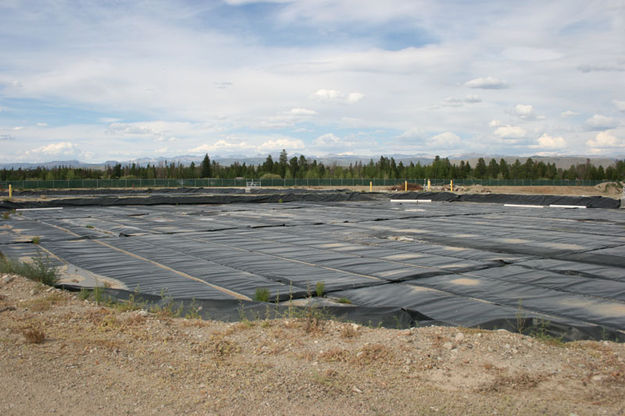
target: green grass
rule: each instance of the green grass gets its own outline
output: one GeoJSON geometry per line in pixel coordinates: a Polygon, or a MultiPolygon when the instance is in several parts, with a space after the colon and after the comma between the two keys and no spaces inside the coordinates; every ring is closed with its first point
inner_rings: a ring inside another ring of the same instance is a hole
{"type": "Polygon", "coordinates": [[[344,304],[352,304],[351,300],[348,299],[344,297],[337,299],[338,304],[339,303],[344,304]]]}
{"type": "Polygon", "coordinates": [[[36,256],[31,262],[21,262],[17,260],[9,259],[0,253],[0,272],[5,273],[9,273],[21,275],[35,281],[42,283],[46,285],[53,286],[58,283],[59,277],[59,273],[57,267],[53,265],[48,255],[45,258],[40,255],[36,256]]]}

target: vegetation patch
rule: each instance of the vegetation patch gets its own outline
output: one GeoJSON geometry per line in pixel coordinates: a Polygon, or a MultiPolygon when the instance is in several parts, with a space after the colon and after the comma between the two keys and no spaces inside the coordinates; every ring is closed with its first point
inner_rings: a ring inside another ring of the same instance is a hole
{"type": "Polygon", "coordinates": [[[17,274],[46,285],[53,286],[57,284],[59,279],[59,273],[57,267],[53,265],[52,261],[50,260],[49,256],[43,257],[39,255],[33,258],[32,262],[22,262],[12,259],[6,257],[0,253],[0,273],[17,274]]]}

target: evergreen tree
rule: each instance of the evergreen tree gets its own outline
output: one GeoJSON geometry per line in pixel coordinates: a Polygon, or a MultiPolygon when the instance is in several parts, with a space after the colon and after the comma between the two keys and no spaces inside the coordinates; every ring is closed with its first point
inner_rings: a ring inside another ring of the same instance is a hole
{"type": "Polygon", "coordinates": [[[474,171],[474,177],[477,178],[481,179],[486,178],[487,174],[487,167],[484,159],[483,158],[479,158],[475,168],[474,171]]]}
{"type": "Polygon", "coordinates": [[[201,177],[204,178],[210,178],[211,176],[211,166],[210,159],[207,153],[201,163],[201,177]]]}

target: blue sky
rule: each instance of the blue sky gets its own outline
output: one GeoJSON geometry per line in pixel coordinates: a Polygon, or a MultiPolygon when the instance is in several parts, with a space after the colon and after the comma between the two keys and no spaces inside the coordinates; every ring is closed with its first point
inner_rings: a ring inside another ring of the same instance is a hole
{"type": "Polygon", "coordinates": [[[286,151],[308,155],[346,154],[369,155],[401,153],[451,156],[469,153],[508,155],[576,155],[625,157],[625,5],[621,0],[577,1],[458,1],[352,0],[94,1],[38,1],[2,0],[0,10],[0,162],[34,162],[75,159],[91,162],[180,155],[253,156],[286,151]]]}

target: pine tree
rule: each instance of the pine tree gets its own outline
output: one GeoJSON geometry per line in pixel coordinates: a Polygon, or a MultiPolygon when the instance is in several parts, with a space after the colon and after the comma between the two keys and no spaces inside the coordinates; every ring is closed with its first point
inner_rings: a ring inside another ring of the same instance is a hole
{"type": "Polygon", "coordinates": [[[204,178],[210,178],[211,176],[211,165],[210,160],[208,154],[205,154],[205,156],[201,163],[201,177],[204,178]]]}

